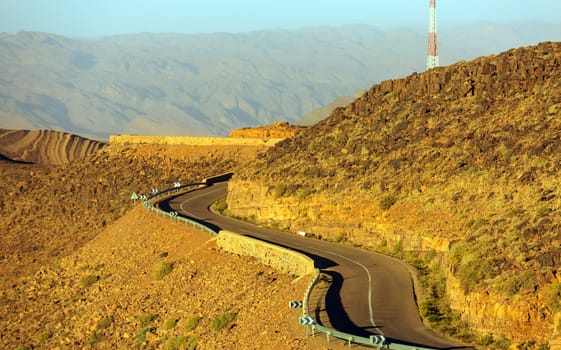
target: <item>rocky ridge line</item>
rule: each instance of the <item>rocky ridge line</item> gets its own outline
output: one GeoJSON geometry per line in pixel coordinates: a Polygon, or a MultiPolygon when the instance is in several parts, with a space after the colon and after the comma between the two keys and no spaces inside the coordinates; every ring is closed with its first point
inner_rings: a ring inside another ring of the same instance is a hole
{"type": "Polygon", "coordinates": [[[514,49],[495,55],[377,84],[348,106],[337,109],[326,119],[272,148],[254,164],[241,167],[232,181],[227,203],[233,214],[296,231],[303,230],[325,238],[343,241],[370,249],[429,255],[436,253],[441,258],[438,267],[448,274],[448,297],[463,320],[481,335],[490,333],[516,341],[548,342],[561,335],[561,324],[558,316],[561,306],[559,263],[561,259],[561,192],[558,186],[561,170],[561,43],[546,42],[536,46],[514,49]]]}

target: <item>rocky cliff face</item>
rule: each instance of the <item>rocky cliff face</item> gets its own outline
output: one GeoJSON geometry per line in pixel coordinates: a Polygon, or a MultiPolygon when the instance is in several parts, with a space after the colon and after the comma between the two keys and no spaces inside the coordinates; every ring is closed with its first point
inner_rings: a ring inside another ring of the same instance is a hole
{"type": "Polygon", "coordinates": [[[328,118],[275,146],[253,164],[240,167],[230,185],[227,205],[233,214],[292,230],[304,230],[322,237],[378,249],[437,253],[447,274],[447,292],[451,307],[460,313],[463,321],[482,335],[489,334],[521,342],[547,343],[559,335],[558,314],[561,309],[561,270],[561,192],[558,185],[561,169],[561,43],[543,43],[537,46],[510,50],[504,53],[383,82],[373,87],[347,107],[336,109],[328,118]]]}
{"type": "MultiPolygon", "coordinates": [[[[512,338],[522,342],[532,339],[546,341],[559,340],[559,319],[561,312],[552,316],[546,309],[547,302],[541,294],[522,294],[516,295],[511,299],[505,299],[503,295],[481,291],[466,293],[462,287],[460,280],[451,273],[447,275],[448,287],[448,293],[450,297],[451,307],[458,310],[462,310],[462,314],[472,328],[483,334],[508,335],[512,338]]],[[[556,277],[561,280],[561,274],[556,277]]]]}

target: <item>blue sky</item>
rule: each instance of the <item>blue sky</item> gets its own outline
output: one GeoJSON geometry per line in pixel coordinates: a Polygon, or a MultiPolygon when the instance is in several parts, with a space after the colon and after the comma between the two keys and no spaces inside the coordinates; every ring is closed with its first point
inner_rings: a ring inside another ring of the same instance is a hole
{"type": "MultiPolygon", "coordinates": [[[[196,0],[0,0],[0,32],[15,33],[21,30],[47,32],[73,37],[88,37],[145,32],[203,33],[214,32],[241,32],[276,28],[290,29],[311,26],[355,24],[369,24],[384,28],[428,24],[428,0],[196,0]]],[[[437,0],[439,27],[483,21],[495,22],[532,21],[561,22],[561,0],[437,0]]]]}

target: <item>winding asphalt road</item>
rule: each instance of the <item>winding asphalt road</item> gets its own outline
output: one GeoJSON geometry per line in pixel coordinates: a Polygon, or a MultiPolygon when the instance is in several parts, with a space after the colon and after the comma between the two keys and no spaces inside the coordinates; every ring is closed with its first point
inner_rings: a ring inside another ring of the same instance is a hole
{"type": "MultiPolygon", "coordinates": [[[[428,329],[424,326],[418,314],[411,277],[408,268],[400,261],[380,254],[338,244],[302,237],[292,234],[259,227],[212,213],[209,209],[211,204],[227,195],[227,182],[220,182],[205,188],[168,198],[158,203],[161,208],[175,210],[181,215],[200,222],[216,230],[229,230],[302,252],[314,259],[316,267],[332,277],[332,285],[326,296],[325,307],[331,326],[337,330],[359,336],[383,335],[392,343],[440,349],[465,348],[461,345],[453,343],[428,329]]],[[[319,324],[323,323],[321,319],[315,319],[319,324]]]]}

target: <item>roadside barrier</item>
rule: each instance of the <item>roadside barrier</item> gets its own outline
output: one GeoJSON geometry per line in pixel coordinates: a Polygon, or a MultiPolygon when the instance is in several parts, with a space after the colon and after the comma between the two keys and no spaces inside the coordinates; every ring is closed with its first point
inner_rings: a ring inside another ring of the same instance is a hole
{"type": "Polygon", "coordinates": [[[208,232],[213,235],[217,235],[219,233],[207,226],[195,221],[185,217],[179,216],[177,212],[168,212],[156,207],[151,203],[149,201],[161,196],[165,195],[169,195],[176,194],[180,192],[185,192],[186,189],[192,187],[203,187],[207,186],[207,181],[203,182],[195,182],[177,186],[177,183],[172,187],[161,191],[153,190],[151,195],[147,196],[144,200],[144,207],[148,210],[160,215],[169,217],[173,220],[179,221],[189,225],[193,226],[202,230],[208,232]]]}
{"type": "Polygon", "coordinates": [[[217,243],[219,247],[226,251],[255,258],[264,264],[272,267],[284,273],[300,276],[305,276],[311,274],[314,270],[314,261],[309,257],[293,250],[289,249],[251,237],[239,234],[231,231],[221,230],[218,235],[217,243]]]}
{"type": "MultiPolygon", "coordinates": [[[[300,323],[306,326],[306,336],[309,332],[308,328],[311,328],[312,336],[315,336],[315,332],[325,333],[328,344],[330,341],[330,337],[338,338],[347,342],[350,348],[352,343],[370,346],[375,346],[380,349],[387,344],[389,349],[404,350],[409,350],[414,349],[411,347],[403,348],[389,346],[392,345],[398,345],[396,344],[388,344],[384,336],[382,335],[373,335],[368,338],[358,336],[342,332],[322,326],[314,322],[307,324],[305,320],[313,319],[309,312],[309,298],[314,286],[316,285],[319,280],[321,270],[316,268],[314,275],[305,293],[303,301],[303,315],[300,321],[300,323]]],[[[414,348],[419,350],[422,348],[414,348]]]]}
{"type": "MultiPolygon", "coordinates": [[[[311,335],[314,337],[316,332],[325,334],[328,344],[331,337],[337,338],[346,341],[350,348],[352,343],[379,348],[377,349],[385,348],[395,350],[435,350],[432,348],[414,346],[396,343],[388,341],[383,335],[372,335],[368,338],[342,332],[319,325],[310,314],[309,309],[309,300],[311,292],[318,281],[321,273],[320,269],[315,268],[312,279],[305,292],[302,305],[302,316],[299,320],[300,324],[306,326],[306,337],[311,327],[311,335]]],[[[211,183],[222,181],[229,179],[232,175],[231,173],[225,174],[205,179],[201,182],[195,182],[182,185],[177,183],[173,187],[160,191],[153,189],[151,194],[143,198],[145,208],[160,215],[169,217],[173,220],[180,221],[200,229],[206,231],[215,236],[219,236],[219,232],[217,232],[211,228],[200,223],[185,217],[179,216],[177,212],[168,212],[156,207],[148,201],[164,195],[170,195],[182,192],[191,187],[204,187],[211,183]]],[[[310,259],[305,255],[291,251],[291,254],[298,254],[302,255],[304,259],[310,259]]],[[[239,235],[247,239],[260,241],[256,239],[239,235]]],[[[286,266],[285,271],[291,271],[290,267],[286,266]]],[[[242,253],[240,250],[235,253],[242,253]]],[[[313,267],[313,260],[311,262],[313,267]]],[[[261,242],[265,244],[269,243],[261,242]]]]}

